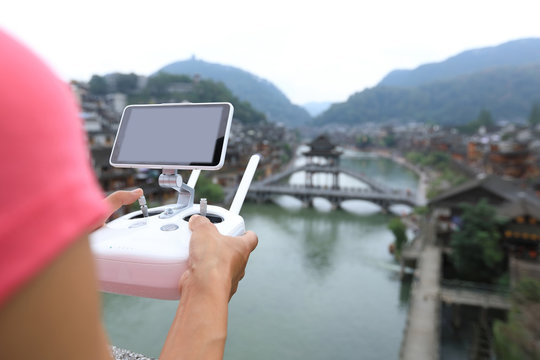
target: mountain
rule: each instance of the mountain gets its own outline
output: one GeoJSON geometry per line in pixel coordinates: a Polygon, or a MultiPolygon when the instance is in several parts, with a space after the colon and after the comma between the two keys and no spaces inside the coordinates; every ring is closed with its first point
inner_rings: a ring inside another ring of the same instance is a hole
{"type": "Polygon", "coordinates": [[[302,104],[303,108],[307,110],[310,115],[314,117],[320,114],[325,111],[331,106],[332,102],[308,102],[310,103],[302,104]]]}
{"type": "Polygon", "coordinates": [[[532,108],[533,104],[540,101],[540,39],[527,39],[514,41],[495,47],[466,51],[441,63],[424,65],[408,72],[393,71],[375,87],[351,95],[346,102],[332,105],[329,109],[315,119],[315,124],[339,123],[344,124],[357,124],[365,122],[406,121],[420,121],[451,125],[464,124],[476,119],[482,109],[489,110],[495,120],[514,120],[527,118],[532,108]]]}
{"type": "Polygon", "coordinates": [[[494,119],[516,120],[526,118],[531,110],[533,103],[540,101],[540,64],[515,68],[493,69],[459,77],[452,80],[436,82],[412,88],[378,86],[352,95],[346,102],[332,105],[328,110],[316,118],[316,123],[323,124],[331,123],[356,124],[365,122],[406,121],[417,121],[451,125],[464,124],[476,119],[482,108],[490,111],[494,119]]]}
{"type": "Polygon", "coordinates": [[[521,66],[540,63],[540,39],[535,38],[510,41],[497,46],[465,51],[442,62],[425,64],[420,66],[413,70],[394,70],[384,77],[378,85],[381,86],[390,86],[411,87],[441,80],[447,80],[462,75],[470,74],[492,68],[521,66]]]}
{"type": "Polygon", "coordinates": [[[193,57],[187,60],[175,62],[165,66],[158,71],[173,74],[200,75],[203,79],[206,78],[215,81],[223,82],[231,91],[243,101],[246,101],[252,104],[254,108],[264,113],[269,120],[275,122],[281,122],[289,126],[296,126],[304,124],[311,121],[311,117],[305,109],[299,106],[292,104],[288,98],[274,85],[270,82],[241,69],[230,66],[206,62],[193,57]]]}

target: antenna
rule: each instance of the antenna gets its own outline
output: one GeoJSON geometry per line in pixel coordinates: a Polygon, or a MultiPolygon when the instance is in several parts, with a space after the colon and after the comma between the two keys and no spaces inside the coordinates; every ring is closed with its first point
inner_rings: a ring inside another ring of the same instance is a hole
{"type": "Polygon", "coordinates": [[[251,156],[243,176],[231,205],[229,211],[235,214],[239,214],[253,178],[259,162],[262,157],[259,153],[251,156]]]}
{"type": "Polygon", "coordinates": [[[189,177],[187,185],[192,188],[195,188],[198,178],[201,172],[200,168],[192,171],[190,177],[189,177]]]}

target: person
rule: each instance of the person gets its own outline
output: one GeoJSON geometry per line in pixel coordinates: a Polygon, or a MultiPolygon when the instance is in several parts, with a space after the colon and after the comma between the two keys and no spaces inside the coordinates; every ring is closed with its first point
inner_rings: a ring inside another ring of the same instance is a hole
{"type": "MultiPolygon", "coordinates": [[[[110,214],[121,206],[136,201],[143,190],[119,191],[104,199],[91,168],[76,105],[67,85],[58,79],[48,67],[23,45],[0,29],[0,134],[2,138],[0,142],[0,286],[0,357],[4,359],[110,359],[112,355],[100,316],[100,301],[94,264],[88,238],[90,231],[99,227],[110,214]]],[[[240,237],[223,236],[205,217],[193,216],[188,224],[192,232],[188,270],[180,278],[181,299],[161,354],[162,359],[220,359],[223,355],[227,330],[228,303],[244,274],[249,255],[257,245],[257,236],[251,231],[240,237]]]]}

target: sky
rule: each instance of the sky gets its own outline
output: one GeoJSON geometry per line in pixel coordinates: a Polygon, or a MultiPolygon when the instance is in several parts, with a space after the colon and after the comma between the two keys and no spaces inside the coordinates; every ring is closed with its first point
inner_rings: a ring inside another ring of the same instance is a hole
{"type": "Polygon", "coordinates": [[[25,43],[42,57],[63,79],[88,81],[93,74],[103,75],[115,72],[149,75],[170,63],[195,56],[205,61],[238,67],[275,84],[295,104],[324,101],[337,102],[344,101],[354,93],[376,85],[387,73],[395,69],[411,69],[425,63],[441,61],[464,50],[495,45],[519,38],[540,37],[540,1],[536,0],[459,0],[449,1],[427,0],[378,0],[372,1],[350,0],[312,1],[298,0],[235,0],[153,1],[95,0],[82,2],[59,0],[38,1],[14,0],[0,4],[0,27],[25,43]]]}

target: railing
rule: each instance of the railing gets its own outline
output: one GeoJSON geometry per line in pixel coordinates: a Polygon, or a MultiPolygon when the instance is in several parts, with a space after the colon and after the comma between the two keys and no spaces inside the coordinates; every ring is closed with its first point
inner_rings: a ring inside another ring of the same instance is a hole
{"type": "Polygon", "coordinates": [[[296,196],[335,197],[333,198],[352,199],[379,200],[389,201],[395,203],[407,203],[412,205],[416,204],[416,196],[399,193],[395,194],[391,193],[381,193],[370,190],[356,188],[344,189],[337,189],[317,187],[309,187],[294,185],[280,186],[282,185],[261,185],[255,184],[250,187],[250,193],[253,195],[257,193],[278,194],[296,196]]]}
{"type": "Polygon", "coordinates": [[[445,287],[450,289],[463,290],[468,290],[486,293],[498,294],[503,295],[509,295],[511,290],[507,287],[498,285],[479,283],[459,280],[449,279],[443,279],[440,284],[445,287]]]}
{"type": "Polygon", "coordinates": [[[355,172],[351,170],[335,166],[326,166],[307,164],[295,168],[291,168],[281,173],[275,174],[261,181],[260,184],[269,185],[279,181],[297,172],[306,171],[316,173],[343,173],[365,183],[374,190],[380,192],[391,192],[396,190],[363,174],[355,172]]]}
{"type": "Polygon", "coordinates": [[[477,306],[483,308],[488,308],[509,309],[510,305],[509,296],[510,292],[507,288],[495,285],[473,283],[461,281],[449,280],[443,280],[441,283],[440,299],[444,302],[451,304],[460,304],[473,306],[477,306]]]}

